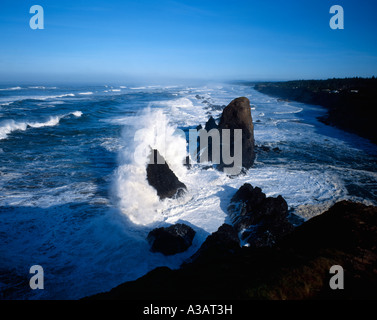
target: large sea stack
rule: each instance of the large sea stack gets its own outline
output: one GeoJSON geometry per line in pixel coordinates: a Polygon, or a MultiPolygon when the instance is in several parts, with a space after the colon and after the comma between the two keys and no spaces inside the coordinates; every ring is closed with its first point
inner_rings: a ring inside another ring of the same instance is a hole
{"type": "MultiPolygon", "coordinates": [[[[220,130],[225,129],[230,129],[230,145],[231,155],[234,151],[234,129],[242,129],[242,165],[245,169],[249,169],[253,165],[255,158],[255,154],[254,147],[255,143],[254,138],[254,130],[251,113],[250,102],[248,98],[244,97],[239,98],[235,99],[226,107],[225,107],[221,116],[219,125],[218,127],[220,130]]],[[[219,167],[220,170],[228,166],[223,163],[221,163],[219,167]]]]}

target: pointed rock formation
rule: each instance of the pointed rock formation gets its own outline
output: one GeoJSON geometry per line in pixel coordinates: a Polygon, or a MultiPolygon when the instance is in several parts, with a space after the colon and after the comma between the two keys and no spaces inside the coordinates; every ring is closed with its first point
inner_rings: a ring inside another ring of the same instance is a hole
{"type": "Polygon", "coordinates": [[[214,118],[213,119],[212,115],[206,123],[205,126],[205,130],[209,131],[213,129],[218,129],[218,126],[214,118]]]}
{"type": "Polygon", "coordinates": [[[160,154],[158,150],[152,149],[150,156],[150,160],[147,169],[147,179],[148,183],[156,189],[157,193],[161,200],[168,198],[174,198],[179,197],[184,194],[187,189],[184,183],[180,182],[174,173],[169,167],[165,160],[160,154]]]}

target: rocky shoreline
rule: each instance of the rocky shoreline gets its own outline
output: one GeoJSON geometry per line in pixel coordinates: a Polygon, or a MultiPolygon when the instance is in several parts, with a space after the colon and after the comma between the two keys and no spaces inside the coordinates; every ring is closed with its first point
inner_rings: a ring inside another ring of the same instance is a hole
{"type": "Polygon", "coordinates": [[[282,82],[274,82],[244,83],[247,85],[252,85],[257,91],[277,98],[282,101],[295,101],[315,105],[319,105],[325,107],[328,111],[327,115],[318,119],[323,123],[337,127],[345,131],[351,132],[368,139],[375,144],[377,143],[377,133],[372,115],[377,104],[377,79],[373,78],[351,78],[339,79],[317,80],[302,80],[282,82]]]}
{"type": "MultiPolygon", "coordinates": [[[[260,188],[245,183],[232,197],[227,210],[231,224],[224,224],[215,232],[208,236],[197,252],[177,270],[172,270],[166,267],[157,268],[137,280],[124,283],[108,292],[95,295],[85,299],[124,299],[128,300],[161,299],[329,299],[345,299],[377,298],[377,207],[346,201],[339,202],[323,213],[305,222],[296,224],[292,222],[292,214],[288,212],[288,205],[283,197],[267,197],[260,188]],[[346,285],[344,290],[332,290],[329,285],[330,276],[329,269],[335,265],[344,268],[346,285]]],[[[247,98],[241,97],[234,100],[223,110],[219,125],[211,117],[205,127],[205,131],[214,128],[242,129],[242,143],[243,147],[242,160],[243,169],[247,170],[252,166],[257,152],[268,152],[262,147],[256,148],[254,144],[253,124],[250,112],[250,103],[247,98]]],[[[158,228],[151,231],[147,238],[152,252],[160,252],[166,255],[171,255],[188,250],[196,232],[184,224],[177,224],[164,228],[158,228]]],[[[147,181],[156,189],[161,200],[167,197],[175,199],[186,190],[186,186],[178,180],[167,164],[158,162],[157,158],[161,157],[157,150],[152,150],[151,156],[155,161],[147,167],[147,181]]],[[[216,169],[223,171],[222,162],[216,169]]]]}
{"type": "Polygon", "coordinates": [[[323,299],[377,299],[377,269],[377,207],[360,204],[347,201],[343,201],[336,204],[326,212],[304,223],[270,247],[240,247],[238,239],[238,234],[232,226],[225,224],[208,237],[196,254],[178,270],[172,270],[166,267],[157,268],[135,281],[126,282],[106,293],[98,294],[85,299],[163,300],[194,299],[270,299],[274,300],[323,299]],[[329,285],[330,275],[329,270],[334,265],[341,265],[344,269],[345,285],[343,290],[332,290],[329,285]]]}

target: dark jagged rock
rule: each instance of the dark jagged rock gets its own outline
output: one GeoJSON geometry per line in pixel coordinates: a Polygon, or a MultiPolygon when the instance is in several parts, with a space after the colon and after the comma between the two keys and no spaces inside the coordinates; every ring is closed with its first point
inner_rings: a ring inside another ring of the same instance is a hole
{"type": "MultiPolygon", "coordinates": [[[[222,148],[230,148],[230,156],[234,156],[234,129],[242,129],[242,155],[240,155],[242,158],[240,165],[245,169],[249,169],[253,164],[255,159],[254,140],[254,128],[251,115],[250,101],[245,96],[234,100],[227,106],[223,110],[222,114],[219,121],[219,125],[217,125],[215,119],[211,116],[205,125],[205,130],[209,131],[213,129],[219,129],[221,146],[220,147],[220,163],[218,163],[217,169],[221,171],[228,167],[234,167],[237,163],[225,164],[222,157],[222,148]],[[222,134],[222,129],[230,129],[230,145],[226,146],[225,145],[222,134]]],[[[211,139],[208,140],[208,161],[212,161],[212,150],[213,148],[211,139]]],[[[240,167],[240,170],[237,169],[238,173],[244,172],[240,167]]],[[[225,106],[218,106],[222,108],[225,106]]]]}
{"type": "Polygon", "coordinates": [[[187,250],[191,246],[193,239],[195,235],[195,231],[190,227],[184,224],[176,224],[170,226],[166,228],[158,228],[153,230],[148,234],[147,239],[151,247],[151,252],[160,252],[166,255],[173,255],[187,250]]]}
{"type": "Polygon", "coordinates": [[[233,253],[240,248],[240,244],[237,232],[231,225],[227,224],[223,224],[217,231],[209,235],[198,251],[191,257],[189,261],[194,261],[203,263],[209,260],[214,256],[218,257],[223,256],[229,253],[233,253]]]}
{"type": "MultiPolygon", "coordinates": [[[[165,267],[156,269],[135,281],[127,282],[106,293],[95,295],[90,299],[154,299],[158,297],[162,299],[269,299],[277,300],[320,299],[377,299],[377,207],[346,201],[341,201],[321,215],[315,217],[301,225],[271,248],[251,248],[243,247],[233,251],[225,250],[217,255],[215,250],[203,250],[198,258],[176,271],[165,267]],[[331,290],[329,286],[330,269],[334,264],[344,267],[345,285],[344,290],[331,290]]],[[[223,237],[220,232],[213,237],[215,246],[223,237]]]]}
{"type": "MultiPolygon", "coordinates": [[[[252,120],[251,112],[250,103],[249,99],[245,97],[241,97],[234,100],[226,107],[225,107],[221,116],[219,125],[218,127],[220,130],[225,129],[230,129],[231,137],[230,141],[230,145],[231,155],[234,151],[234,129],[242,129],[242,167],[249,169],[253,165],[255,158],[254,143],[255,145],[254,136],[254,128],[252,120]]],[[[220,170],[228,166],[223,163],[221,163],[219,167],[220,170]]]]}
{"type": "MultiPolygon", "coordinates": [[[[213,129],[219,129],[221,146],[220,147],[220,163],[215,163],[219,166],[215,167],[221,171],[228,167],[233,168],[237,163],[225,164],[222,157],[222,148],[226,147],[230,149],[230,155],[234,157],[234,129],[242,129],[242,159],[240,164],[244,169],[239,168],[234,171],[241,173],[250,168],[253,164],[255,159],[254,140],[254,128],[251,115],[250,101],[246,97],[242,97],[233,100],[228,106],[215,106],[223,111],[217,126],[216,120],[211,116],[205,125],[205,130],[210,131],[213,129]],[[222,129],[230,129],[230,145],[226,146],[225,145],[222,134],[222,129]]],[[[208,158],[205,159],[212,162],[212,151],[213,147],[211,138],[208,141],[208,158]]],[[[204,104],[207,101],[203,101],[204,104]]]]}
{"type": "Polygon", "coordinates": [[[208,131],[212,130],[213,129],[218,129],[218,126],[214,118],[213,119],[212,115],[206,123],[205,126],[205,130],[208,131]]]}
{"type": "Polygon", "coordinates": [[[293,230],[293,226],[288,220],[288,205],[281,195],[276,198],[268,197],[263,193],[261,189],[257,187],[253,188],[250,184],[244,184],[236,193],[231,200],[231,205],[227,208],[231,219],[236,230],[241,233],[241,239],[248,242],[252,246],[256,247],[271,246],[278,240],[293,230]]]}
{"type": "Polygon", "coordinates": [[[271,150],[270,147],[262,145],[262,146],[259,147],[259,149],[263,151],[268,152],[271,150]]]}
{"type": "Polygon", "coordinates": [[[172,198],[179,197],[183,195],[187,189],[184,183],[180,182],[174,173],[169,167],[162,156],[159,154],[158,150],[152,150],[150,155],[150,159],[149,163],[147,167],[147,179],[148,183],[156,189],[157,193],[161,200],[168,198],[172,198]]]}

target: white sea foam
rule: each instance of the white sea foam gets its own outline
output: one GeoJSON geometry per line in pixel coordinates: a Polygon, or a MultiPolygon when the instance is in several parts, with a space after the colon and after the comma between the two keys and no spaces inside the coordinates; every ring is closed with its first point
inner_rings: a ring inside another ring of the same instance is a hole
{"type": "Polygon", "coordinates": [[[287,106],[284,106],[285,111],[275,111],[274,114],[290,114],[299,113],[303,111],[303,108],[299,108],[290,106],[285,105],[287,106]]]}
{"type": "Polygon", "coordinates": [[[115,175],[115,189],[121,210],[129,217],[132,222],[145,225],[162,220],[163,216],[161,212],[160,202],[155,189],[149,185],[146,179],[146,168],[151,148],[158,150],[165,159],[169,166],[180,179],[184,178],[184,174],[183,159],[185,158],[186,146],[186,142],[185,138],[175,135],[175,127],[170,124],[166,115],[160,110],[152,110],[148,108],[144,113],[133,119],[132,125],[127,126],[123,133],[123,138],[126,144],[120,154],[120,164],[115,175]]]}
{"type": "Polygon", "coordinates": [[[18,86],[17,87],[13,87],[0,89],[0,91],[8,91],[21,90],[22,88],[18,86]]]}
{"type": "Polygon", "coordinates": [[[63,115],[57,116],[50,116],[47,121],[42,122],[20,121],[16,121],[12,119],[10,120],[6,120],[0,123],[0,140],[7,138],[9,134],[15,131],[25,131],[29,128],[38,128],[55,126],[59,124],[60,120],[68,116],[73,115],[76,117],[82,117],[82,111],[76,111],[71,113],[63,115]]]}
{"type": "Polygon", "coordinates": [[[48,90],[57,89],[57,87],[53,87],[37,86],[30,86],[27,88],[32,89],[48,90]]]}
{"type": "MultiPolygon", "coordinates": [[[[112,177],[119,206],[123,214],[119,214],[118,208],[107,211],[106,191],[98,180],[109,179],[108,173],[100,172],[101,179],[92,179],[93,172],[78,181],[72,175],[72,183],[49,185],[48,180],[56,175],[80,171],[74,164],[71,171],[64,171],[66,164],[71,170],[70,161],[57,162],[53,156],[51,166],[57,165],[44,182],[40,173],[48,167],[44,156],[36,154],[37,160],[26,164],[28,168],[10,170],[7,162],[0,166],[0,201],[1,205],[20,206],[14,210],[4,210],[0,232],[8,246],[0,246],[0,253],[5,270],[21,269],[33,259],[50,270],[57,270],[49,276],[55,290],[26,291],[25,295],[16,292],[16,297],[36,299],[40,293],[47,299],[74,299],[109,290],[123,282],[133,280],[158,266],[177,268],[198,249],[209,233],[216,231],[222,223],[227,222],[227,207],[231,198],[239,187],[246,182],[259,187],[269,196],[283,195],[290,208],[307,219],[322,212],[335,201],[349,197],[345,181],[374,191],[377,174],[362,165],[366,155],[344,143],[345,132],[341,132],[341,139],[336,139],[323,133],[319,123],[313,128],[307,125],[313,123],[301,117],[310,106],[305,106],[303,113],[292,113],[290,107],[244,87],[235,86],[222,88],[187,88],[185,93],[179,92],[182,99],[150,104],[152,108],[136,117],[123,117],[124,113],[110,120],[110,124],[124,125],[124,131],[121,137],[104,130],[92,140],[91,146],[98,146],[112,152],[119,152],[119,166],[112,177]],[[185,153],[185,141],[174,133],[174,128],[182,124],[195,125],[207,120],[209,116],[201,99],[194,98],[197,93],[212,104],[227,104],[236,96],[247,96],[255,105],[252,111],[253,119],[262,121],[255,125],[255,138],[258,145],[278,146],[281,152],[259,153],[255,164],[246,174],[233,179],[214,169],[205,170],[199,165],[193,165],[189,171],[179,163],[185,153]],[[149,146],[159,148],[164,145],[163,141],[167,141],[167,150],[159,150],[167,159],[169,165],[188,189],[186,196],[177,200],[159,200],[155,191],[146,181],[146,153],[149,146]],[[189,223],[197,232],[192,246],[185,253],[169,256],[150,252],[146,237],[151,228],[176,222],[189,223]],[[136,161],[133,156],[137,147],[141,147],[141,161],[136,161]],[[145,129],[140,132],[141,141],[134,141],[135,132],[139,129],[145,129]],[[17,188],[17,183],[26,184],[33,188],[17,188]],[[127,216],[139,226],[127,223],[127,216]],[[90,214],[91,210],[98,210],[102,214],[90,214]],[[337,155],[332,159],[334,149],[338,149],[337,155]],[[283,115],[273,112],[288,111],[283,115]],[[25,172],[33,175],[25,178],[25,172]],[[306,148],[309,156],[305,159],[306,148]],[[322,152],[327,147],[329,152],[322,152]]],[[[81,115],[80,110],[69,114],[70,119],[81,115]]],[[[2,147],[6,157],[10,148],[2,147]]],[[[42,123],[53,119],[35,120],[42,123]]],[[[50,152],[57,152],[58,147],[50,152]]]]}
{"type": "Polygon", "coordinates": [[[76,95],[72,93],[68,93],[70,94],[64,94],[60,96],[56,96],[56,98],[65,97],[69,97],[67,96],[72,97],[73,97],[76,95]]]}
{"type": "Polygon", "coordinates": [[[84,114],[80,111],[74,111],[76,112],[72,112],[72,116],[73,115],[77,117],[80,117],[84,114]]]}
{"type": "Polygon", "coordinates": [[[157,106],[163,108],[166,113],[171,117],[178,126],[190,126],[197,125],[201,123],[204,124],[208,119],[207,109],[206,111],[203,104],[199,105],[194,105],[191,99],[184,97],[185,98],[174,99],[176,100],[159,101],[151,102],[148,106],[157,106]]]}
{"type": "MultiPolygon", "coordinates": [[[[170,140],[169,144],[171,152],[179,155],[176,160],[167,158],[167,162],[181,181],[185,183],[189,191],[186,197],[178,201],[168,199],[159,202],[156,192],[146,181],[146,156],[149,146],[156,147],[157,142],[165,139],[163,127],[174,128],[169,119],[176,125],[194,125],[207,120],[208,116],[202,106],[196,106],[187,96],[176,100],[153,102],[150,106],[162,108],[151,110],[138,119],[122,118],[115,119],[118,124],[123,121],[127,128],[123,139],[129,143],[134,137],[135,123],[142,123],[146,130],[143,134],[142,142],[144,153],[144,161],[138,164],[126,157],[133,154],[138,145],[134,143],[132,147],[125,148],[121,153],[120,165],[116,173],[116,190],[121,209],[133,222],[144,225],[160,221],[171,223],[179,221],[186,221],[208,232],[213,232],[227,219],[226,208],[232,196],[242,184],[247,183],[260,187],[269,196],[276,196],[280,194],[285,198],[290,208],[294,209],[304,205],[315,207],[319,203],[329,204],[339,200],[349,198],[346,186],[338,172],[324,167],[315,166],[301,170],[297,168],[293,170],[290,166],[284,164],[273,166],[257,162],[247,174],[236,179],[230,179],[224,174],[212,169],[203,171],[199,166],[188,171],[182,165],[182,155],[186,154],[184,141],[179,144],[179,137],[174,136],[172,132],[168,135],[170,140]]],[[[269,143],[278,144],[282,141],[291,143],[299,143],[309,140],[322,142],[323,137],[315,133],[313,125],[301,121],[296,115],[301,112],[302,108],[289,105],[284,105],[274,102],[263,101],[264,96],[257,96],[255,101],[263,103],[262,107],[256,102],[255,111],[259,117],[266,118],[265,113],[272,118],[256,129],[256,135],[257,143],[269,143]],[[285,114],[286,119],[281,119],[281,114],[285,114]]],[[[225,102],[230,100],[225,93],[220,99],[225,102]]],[[[320,210],[312,210],[311,215],[318,214],[320,210]]],[[[331,143],[339,146],[339,141],[335,139],[331,143]]],[[[279,147],[284,149],[284,144],[279,147]]],[[[305,218],[309,218],[307,212],[305,218]]]]}
{"type": "Polygon", "coordinates": [[[9,105],[13,103],[28,100],[39,100],[43,101],[53,99],[69,97],[73,97],[76,95],[72,93],[68,93],[66,94],[56,95],[40,96],[42,95],[24,96],[14,96],[1,98],[0,103],[0,105],[9,105]]]}
{"type": "Polygon", "coordinates": [[[92,92],[82,92],[78,94],[82,95],[91,95],[94,93],[92,92]]]}
{"type": "Polygon", "coordinates": [[[5,194],[3,199],[0,197],[1,204],[7,206],[15,206],[32,207],[47,208],[73,202],[80,203],[85,202],[91,199],[97,189],[96,185],[90,182],[86,183],[82,182],[83,183],[74,183],[54,188],[39,189],[39,190],[32,193],[24,192],[17,192],[5,194]]]}

